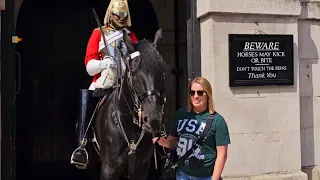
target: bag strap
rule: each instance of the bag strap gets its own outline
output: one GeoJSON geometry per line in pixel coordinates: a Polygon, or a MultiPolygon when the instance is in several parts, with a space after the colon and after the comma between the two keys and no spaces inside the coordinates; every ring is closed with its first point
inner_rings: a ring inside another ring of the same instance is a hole
{"type": "Polygon", "coordinates": [[[177,163],[179,164],[185,161],[197,148],[203,144],[206,136],[211,126],[212,122],[213,122],[215,117],[215,113],[208,115],[208,120],[205,127],[203,132],[200,135],[200,136],[197,141],[193,144],[192,148],[191,148],[179,159],[177,163]]]}

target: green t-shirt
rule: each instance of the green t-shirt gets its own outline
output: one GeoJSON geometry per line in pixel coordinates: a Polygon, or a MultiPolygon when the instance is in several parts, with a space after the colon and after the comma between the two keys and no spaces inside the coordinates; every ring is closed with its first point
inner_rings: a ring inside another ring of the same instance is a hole
{"type": "MultiPolygon", "coordinates": [[[[188,163],[188,159],[183,163],[179,167],[183,172],[191,176],[202,177],[207,177],[212,175],[215,162],[217,155],[216,146],[220,146],[230,144],[230,139],[227,125],[223,117],[219,113],[215,113],[215,117],[209,131],[208,131],[206,139],[203,145],[188,157],[195,157],[200,159],[200,167],[191,169],[188,163]]],[[[178,157],[183,156],[192,146],[194,142],[198,139],[200,134],[204,129],[207,121],[210,114],[208,110],[198,114],[192,112],[188,112],[186,107],[178,110],[175,114],[170,133],[173,137],[178,137],[178,145],[176,150],[178,157]]]]}

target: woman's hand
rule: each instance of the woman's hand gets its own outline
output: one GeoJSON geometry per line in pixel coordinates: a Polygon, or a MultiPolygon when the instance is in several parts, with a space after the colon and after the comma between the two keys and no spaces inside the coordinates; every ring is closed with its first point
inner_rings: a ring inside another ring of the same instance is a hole
{"type": "Polygon", "coordinates": [[[154,137],[152,140],[153,144],[154,144],[158,141],[159,137],[154,137]]]}
{"type": "Polygon", "coordinates": [[[167,148],[171,145],[170,144],[168,140],[166,138],[162,137],[158,138],[160,137],[156,137],[152,139],[153,143],[155,144],[157,141],[159,145],[167,148]]]}
{"type": "Polygon", "coordinates": [[[166,148],[170,149],[175,147],[177,144],[177,138],[174,137],[170,135],[168,137],[168,139],[167,139],[163,137],[154,137],[152,140],[153,144],[154,143],[158,142],[159,145],[166,148]]]}

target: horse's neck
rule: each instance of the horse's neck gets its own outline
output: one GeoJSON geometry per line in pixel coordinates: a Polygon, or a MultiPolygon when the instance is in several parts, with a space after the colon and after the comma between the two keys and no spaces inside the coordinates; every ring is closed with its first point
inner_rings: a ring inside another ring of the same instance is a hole
{"type": "Polygon", "coordinates": [[[123,81],[122,88],[121,87],[122,91],[120,93],[119,105],[118,107],[120,111],[123,116],[122,118],[130,120],[129,121],[129,122],[133,122],[133,116],[136,116],[137,114],[134,104],[134,97],[131,93],[129,84],[128,83],[128,78],[127,80],[128,75],[126,71],[125,73],[125,77],[123,81]]]}
{"type": "MultiPolygon", "coordinates": [[[[118,106],[120,113],[120,120],[124,128],[126,133],[127,133],[128,139],[134,139],[138,138],[137,134],[140,133],[141,129],[140,131],[139,126],[133,123],[134,117],[136,118],[137,114],[135,110],[134,105],[133,97],[131,97],[131,96],[128,83],[127,84],[127,79],[125,78],[122,85],[122,91],[120,97],[118,106]]],[[[127,77],[127,73],[126,76],[124,77],[127,77]]]]}

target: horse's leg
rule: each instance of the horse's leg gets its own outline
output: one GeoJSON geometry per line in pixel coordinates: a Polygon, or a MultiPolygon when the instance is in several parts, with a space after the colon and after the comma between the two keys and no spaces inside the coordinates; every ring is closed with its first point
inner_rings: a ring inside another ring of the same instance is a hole
{"type": "Polygon", "coordinates": [[[135,169],[134,177],[132,177],[132,180],[146,180],[148,176],[150,167],[150,160],[149,160],[145,162],[139,166],[138,165],[135,169]]]}
{"type": "Polygon", "coordinates": [[[113,166],[106,164],[108,163],[103,163],[101,167],[100,178],[100,180],[119,180],[121,175],[121,172],[120,174],[118,169],[117,171],[117,166],[113,166]]]}
{"type": "Polygon", "coordinates": [[[123,174],[124,170],[127,165],[127,163],[123,163],[127,161],[127,159],[126,152],[121,153],[113,151],[108,151],[108,153],[102,155],[101,160],[102,162],[100,174],[100,180],[119,180],[123,174]]]}
{"type": "Polygon", "coordinates": [[[115,179],[115,168],[113,167],[108,166],[106,163],[103,163],[101,166],[100,176],[100,180],[111,180],[115,179]]]}

